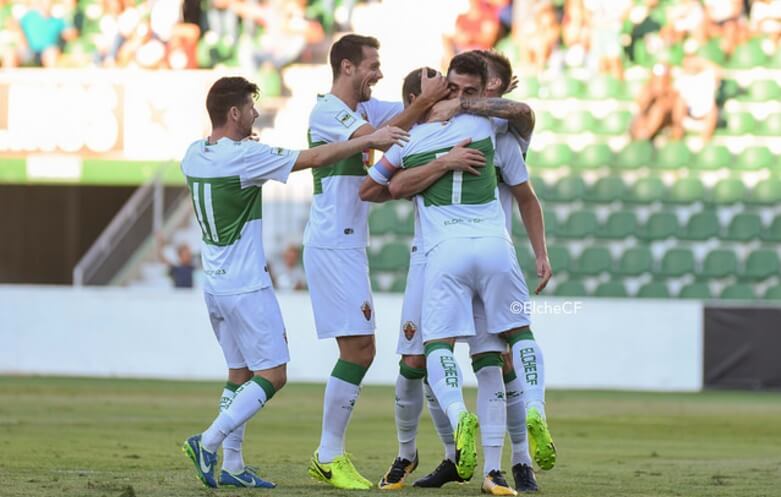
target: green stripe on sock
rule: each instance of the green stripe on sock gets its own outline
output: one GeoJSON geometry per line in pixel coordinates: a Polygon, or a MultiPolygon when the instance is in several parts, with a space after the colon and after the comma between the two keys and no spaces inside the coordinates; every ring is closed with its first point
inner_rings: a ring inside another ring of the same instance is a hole
{"type": "Polygon", "coordinates": [[[336,364],[331,374],[334,377],[355,385],[360,385],[368,369],[362,366],[339,359],[336,364]]]}
{"type": "Polygon", "coordinates": [[[507,341],[511,347],[516,343],[522,340],[535,340],[531,330],[528,326],[524,326],[524,327],[518,329],[523,330],[517,333],[514,333],[507,337],[507,341]]]}
{"type": "Polygon", "coordinates": [[[419,379],[423,379],[426,375],[426,368],[418,368],[412,367],[406,364],[401,360],[399,364],[400,368],[400,372],[401,376],[411,380],[419,379]]]}
{"type": "Polygon", "coordinates": [[[515,371],[513,370],[503,375],[503,380],[505,384],[513,381],[517,379],[517,375],[515,371]]]}
{"type": "Polygon", "coordinates": [[[266,402],[268,402],[274,395],[276,391],[273,385],[269,381],[262,377],[258,376],[254,376],[252,380],[256,383],[263,389],[266,394],[266,402]]]}
{"type": "Polygon", "coordinates": [[[224,388],[231,391],[235,393],[240,387],[241,385],[236,384],[231,382],[226,382],[225,386],[224,388]]]}
{"type": "Polygon", "coordinates": [[[436,350],[442,349],[446,349],[453,352],[453,346],[445,342],[430,342],[424,345],[425,355],[428,356],[432,352],[436,350]]]}
{"type": "Polygon", "coordinates": [[[475,373],[484,367],[497,366],[501,368],[503,365],[503,361],[501,353],[495,352],[489,352],[491,353],[482,354],[478,357],[472,359],[472,368],[475,373]]]}

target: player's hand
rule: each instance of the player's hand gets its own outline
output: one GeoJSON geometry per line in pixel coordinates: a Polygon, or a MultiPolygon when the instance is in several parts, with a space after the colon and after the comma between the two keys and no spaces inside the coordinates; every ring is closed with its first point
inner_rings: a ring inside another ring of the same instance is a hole
{"type": "Polygon", "coordinates": [[[481,175],[478,169],[484,167],[486,163],[485,156],[481,151],[467,147],[471,142],[471,138],[467,138],[454,147],[446,154],[439,158],[444,162],[447,171],[463,171],[477,176],[481,175]]]}
{"type": "Polygon", "coordinates": [[[447,97],[449,93],[447,80],[442,74],[438,72],[432,77],[428,77],[428,67],[421,71],[421,93],[419,98],[422,98],[432,105],[447,97]]]}
{"type": "Polygon", "coordinates": [[[460,99],[454,98],[455,99],[442,100],[433,105],[428,120],[429,122],[436,121],[447,121],[461,112],[461,103],[460,99]]]}
{"type": "Polygon", "coordinates": [[[543,257],[536,257],[536,270],[538,278],[538,285],[535,291],[535,294],[539,294],[547,285],[552,276],[552,268],[549,260],[547,256],[543,257]]]}
{"type": "Polygon", "coordinates": [[[505,91],[504,94],[508,94],[513,92],[514,90],[518,88],[519,84],[519,80],[517,76],[513,75],[510,83],[508,87],[505,91]]]}
{"type": "Polygon", "coordinates": [[[378,129],[369,135],[370,147],[384,149],[396,145],[403,146],[409,139],[409,133],[405,130],[401,128],[392,126],[385,126],[378,129]]]}

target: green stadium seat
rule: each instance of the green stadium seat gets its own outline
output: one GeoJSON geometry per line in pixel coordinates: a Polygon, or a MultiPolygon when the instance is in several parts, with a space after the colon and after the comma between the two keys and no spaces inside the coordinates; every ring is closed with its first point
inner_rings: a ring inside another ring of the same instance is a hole
{"type": "Polygon", "coordinates": [[[724,66],[726,62],[726,57],[723,49],[721,48],[719,39],[712,39],[702,45],[697,54],[719,66],[724,66]]]}
{"type": "Polygon", "coordinates": [[[731,300],[753,300],[757,298],[751,286],[747,284],[739,283],[735,283],[723,289],[720,295],[720,299],[731,300]]]}
{"type": "Polygon", "coordinates": [[[768,228],[761,233],[762,240],[769,242],[777,242],[781,243],[781,215],[777,215],[773,220],[768,228]]]}
{"type": "Polygon", "coordinates": [[[556,168],[572,164],[573,156],[572,150],[567,145],[561,144],[552,144],[547,146],[535,157],[536,161],[529,163],[547,168],[556,168]]]}
{"type": "Polygon", "coordinates": [[[597,144],[592,144],[587,146],[581,151],[574,156],[574,165],[584,168],[598,168],[612,165],[614,156],[614,154],[608,145],[603,143],[599,143],[597,144]]]}
{"type": "Polygon", "coordinates": [[[382,235],[394,232],[399,222],[395,209],[393,205],[384,205],[382,206],[374,207],[369,214],[369,222],[370,234],[375,235],[382,235]]]}
{"type": "Polygon", "coordinates": [[[777,82],[773,80],[756,80],[750,84],[748,94],[748,99],[755,102],[767,102],[781,99],[781,88],[777,82]]]}
{"type": "Polygon", "coordinates": [[[694,162],[700,169],[709,170],[717,170],[723,168],[727,168],[732,166],[734,159],[730,151],[725,146],[721,145],[709,144],[704,147],[697,157],[697,161],[694,162]]]}
{"type": "Polygon", "coordinates": [[[597,229],[596,237],[604,239],[620,240],[634,235],[637,228],[637,219],[635,213],[630,210],[622,210],[610,214],[604,224],[597,229]]]}
{"type": "Polygon", "coordinates": [[[656,162],[655,167],[665,169],[677,169],[690,167],[693,162],[693,158],[691,153],[683,141],[675,141],[668,143],[657,151],[656,162]]]}
{"type": "Polygon", "coordinates": [[[568,249],[564,246],[550,246],[548,249],[548,256],[554,273],[558,274],[562,272],[567,272],[569,269],[571,258],[568,249]]]}
{"type": "Polygon", "coordinates": [[[395,278],[389,289],[390,292],[397,293],[404,293],[406,289],[407,273],[402,273],[395,278]]]}
{"type": "Polygon", "coordinates": [[[532,185],[535,192],[539,198],[543,200],[547,200],[551,198],[551,190],[546,181],[540,177],[536,176],[532,176],[529,181],[532,185]]]}
{"type": "Polygon", "coordinates": [[[689,218],[685,227],[679,233],[677,237],[686,240],[696,240],[700,241],[718,237],[721,230],[718,217],[714,211],[706,210],[694,214],[689,218]]]}
{"type": "Polygon", "coordinates": [[[647,141],[633,141],[626,146],[619,154],[615,164],[622,169],[636,169],[641,167],[650,165],[653,160],[654,150],[652,144],[647,141]]]}
{"type": "Polygon", "coordinates": [[[572,262],[570,266],[570,271],[576,274],[593,276],[598,275],[609,270],[612,265],[612,257],[608,249],[604,247],[598,247],[592,246],[586,248],[580,255],[577,260],[572,262]]]}
{"type": "Polygon", "coordinates": [[[532,267],[536,268],[535,262],[535,258],[530,247],[528,243],[515,243],[516,257],[517,255],[518,262],[521,268],[527,268],[532,267]]]}
{"type": "Polygon", "coordinates": [[[729,61],[729,67],[733,69],[749,69],[762,67],[768,63],[768,59],[761,48],[759,39],[754,39],[736,47],[729,61]]]}
{"type": "Polygon", "coordinates": [[[699,299],[703,300],[712,298],[708,284],[703,282],[696,282],[685,285],[678,294],[678,298],[691,299],[699,299]]]}
{"type": "Polygon", "coordinates": [[[628,293],[622,281],[609,281],[608,282],[604,282],[598,285],[593,295],[594,297],[611,298],[618,298],[627,297],[628,293]]]}
{"type": "Polygon", "coordinates": [[[687,274],[693,274],[695,271],[695,260],[692,250],[685,248],[674,248],[667,251],[662,258],[659,269],[656,274],[661,276],[674,278],[683,276],[687,274]]]}
{"type": "Polygon", "coordinates": [[[407,237],[410,237],[414,235],[414,225],[415,213],[413,209],[404,219],[401,219],[395,227],[394,232],[399,235],[407,237]]]}
{"type": "Polygon", "coordinates": [[[644,246],[630,248],[623,252],[616,268],[612,273],[624,276],[637,276],[652,271],[653,263],[653,257],[649,248],[644,246]]]}
{"type": "Polygon", "coordinates": [[[594,212],[586,210],[580,210],[571,213],[564,223],[560,224],[556,232],[557,236],[562,238],[575,239],[587,238],[595,235],[599,224],[596,214],[594,212]]]}
{"type": "Polygon", "coordinates": [[[568,203],[583,198],[586,188],[585,182],[580,176],[574,175],[568,175],[559,180],[556,185],[551,200],[559,202],[568,203]]]}
{"type": "Polygon", "coordinates": [[[653,281],[647,283],[640,287],[636,296],[640,298],[648,298],[665,299],[671,297],[668,289],[666,283],[659,281],[653,281]]]}
{"type": "Polygon", "coordinates": [[[571,112],[561,121],[561,125],[559,129],[561,133],[576,134],[592,131],[596,127],[596,123],[591,113],[586,111],[577,111],[575,112],[571,112]]]}
{"type": "Polygon", "coordinates": [[[398,242],[392,242],[385,245],[378,251],[376,255],[370,258],[370,266],[372,270],[379,271],[396,271],[405,270],[409,267],[410,254],[410,250],[408,245],[398,242]]]}
{"type": "Polygon", "coordinates": [[[586,96],[588,99],[601,101],[617,99],[621,97],[624,91],[623,84],[622,82],[612,77],[603,75],[590,80],[587,85],[586,96]]]}
{"type": "Polygon", "coordinates": [[[742,202],[746,196],[746,189],[745,185],[740,179],[734,178],[727,178],[718,182],[710,191],[707,199],[709,203],[718,204],[729,205],[742,202]]]}
{"type": "Polygon", "coordinates": [[[718,91],[716,99],[719,107],[723,107],[723,103],[730,99],[738,98],[746,92],[738,83],[736,80],[727,78],[728,79],[723,79],[718,91]]]}
{"type": "Polygon", "coordinates": [[[517,95],[523,98],[533,98],[537,97],[539,93],[540,85],[538,79],[533,76],[528,77],[520,78],[519,77],[517,89],[512,92],[513,95],[517,95]]]}
{"type": "Polygon", "coordinates": [[[769,65],[772,68],[777,69],[781,69],[781,49],[775,51],[775,53],[771,58],[769,65]]]}
{"type": "Polygon", "coordinates": [[[542,131],[558,131],[559,127],[559,122],[551,112],[541,111],[535,114],[535,129],[542,131]]]}
{"type": "Polygon", "coordinates": [[[581,97],[583,93],[583,86],[581,82],[573,78],[567,76],[555,78],[547,87],[547,97],[555,100],[569,98],[574,98],[581,97]]]}
{"type": "Polygon", "coordinates": [[[781,284],[779,284],[768,288],[763,297],[767,300],[781,300],[781,284]]]}
{"type": "Polygon", "coordinates": [[[764,125],[760,131],[763,135],[768,136],[781,136],[781,113],[775,113],[768,116],[764,121],[764,125]]]}
{"type": "Polygon", "coordinates": [[[781,275],[781,263],[779,260],[778,254],[775,250],[765,249],[759,249],[750,253],[746,260],[744,269],[741,275],[743,278],[760,281],[772,276],[781,275]]]}
{"type": "Polygon", "coordinates": [[[707,278],[722,278],[733,275],[737,273],[738,263],[737,257],[734,251],[726,249],[715,249],[707,254],[703,262],[702,269],[699,276],[707,278]]]}
{"type": "Polygon", "coordinates": [[[726,129],[728,134],[733,135],[745,135],[754,133],[758,127],[752,113],[736,111],[728,114],[727,119],[727,125],[726,129]]]}
{"type": "Polygon", "coordinates": [[[526,230],[521,218],[517,210],[513,210],[512,217],[512,233],[511,233],[513,237],[524,238],[527,236],[526,230]]]}
{"type": "Polygon", "coordinates": [[[555,211],[551,210],[547,210],[543,209],[543,214],[545,225],[545,230],[546,234],[551,235],[555,234],[557,232],[559,224],[559,220],[557,215],[555,211]]]}
{"type": "Polygon", "coordinates": [[[621,178],[613,175],[603,177],[596,181],[584,194],[584,200],[595,203],[611,203],[620,200],[624,197],[627,187],[621,178]]]}
{"type": "Polygon", "coordinates": [[[582,281],[578,280],[567,280],[557,285],[554,291],[554,296],[579,297],[584,297],[588,295],[588,293],[582,281]]]}
{"type": "Polygon", "coordinates": [[[627,192],[624,199],[627,202],[642,204],[650,204],[661,200],[664,196],[666,191],[666,187],[660,178],[651,176],[639,179],[635,182],[627,192]]]}
{"type": "Polygon", "coordinates": [[[672,212],[657,212],[652,214],[644,225],[639,226],[636,232],[636,236],[641,239],[649,241],[664,240],[668,238],[673,237],[679,232],[679,226],[677,216],[672,212]]]}
{"type": "Polygon", "coordinates": [[[766,169],[773,165],[775,160],[773,154],[766,147],[751,147],[738,154],[737,161],[736,161],[739,168],[744,170],[753,171],[766,169]]]}
{"type": "Polygon", "coordinates": [[[283,85],[280,72],[272,66],[262,66],[258,73],[258,78],[261,94],[264,98],[273,97],[278,97],[282,95],[282,89],[283,85]]]}
{"type": "Polygon", "coordinates": [[[751,212],[743,212],[735,215],[730,222],[723,239],[738,241],[748,241],[759,238],[762,230],[762,223],[759,215],[751,212]]]}
{"type": "Polygon", "coordinates": [[[705,196],[705,188],[702,182],[696,178],[691,177],[678,180],[668,191],[666,201],[671,203],[688,204],[704,201],[705,196]]]}
{"type": "Polygon", "coordinates": [[[776,205],[781,203],[781,179],[773,178],[763,180],[756,184],[750,195],[746,198],[746,202],[750,204],[761,205],[776,205]]]}
{"type": "Polygon", "coordinates": [[[616,111],[609,114],[599,122],[599,125],[595,131],[597,134],[604,135],[625,135],[628,133],[632,119],[632,114],[628,111],[616,111]]]}

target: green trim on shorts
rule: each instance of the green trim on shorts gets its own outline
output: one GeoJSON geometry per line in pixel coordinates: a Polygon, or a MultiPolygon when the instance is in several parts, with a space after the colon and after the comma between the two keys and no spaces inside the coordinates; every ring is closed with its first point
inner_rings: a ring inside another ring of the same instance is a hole
{"type": "Polygon", "coordinates": [[[236,384],[231,382],[226,382],[225,386],[224,388],[230,391],[235,393],[240,387],[241,385],[236,384]]]}
{"type": "Polygon", "coordinates": [[[399,363],[400,369],[400,375],[408,379],[412,380],[421,379],[425,378],[426,374],[426,368],[420,368],[412,367],[404,363],[401,359],[399,363]]]}
{"type": "Polygon", "coordinates": [[[524,340],[530,340],[534,341],[534,337],[532,332],[529,326],[525,326],[518,329],[523,330],[519,333],[510,334],[506,339],[508,343],[511,347],[518,342],[524,340]]]}
{"type": "Polygon", "coordinates": [[[436,350],[442,349],[446,349],[453,353],[453,349],[454,351],[453,345],[445,342],[429,342],[424,345],[425,355],[428,356],[432,352],[436,350]]]}
{"type": "Polygon", "coordinates": [[[476,373],[480,370],[486,367],[490,367],[495,366],[501,368],[504,364],[501,353],[497,352],[489,352],[482,354],[478,357],[472,357],[472,367],[474,372],[476,373]]]}
{"type": "Polygon", "coordinates": [[[264,378],[259,376],[255,376],[251,379],[260,386],[264,391],[266,395],[266,402],[268,402],[274,395],[276,391],[275,387],[273,386],[271,382],[264,378]]]}
{"type": "Polygon", "coordinates": [[[339,359],[338,359],[331,374],[334,377],[355,385],[360,385],[368,369],[360,365],[339,359]]]}
{"type": "Polygon", "coordinates": [[[511,370],[511,371],[503,375],[503,380],[505,384],[509,383],[517,379],[517,375],[515,371],[516,370],[511,370]]]}

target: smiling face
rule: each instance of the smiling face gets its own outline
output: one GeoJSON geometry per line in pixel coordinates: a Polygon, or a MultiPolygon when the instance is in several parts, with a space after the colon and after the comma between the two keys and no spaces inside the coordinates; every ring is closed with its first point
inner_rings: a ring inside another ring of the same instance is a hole
{"type": "Polygon", "coordinates": [[[362,50],[363,56],[361,62],[357,66],[353,66],[352,82],[354,91],[359,101],[366,101],[370,99],[372,94],[372,88],[383,76],[380,67],[379,54],[377,49],[363,45],[362,50]]]}
{"type": "Polygon", "coordinates": [[[458,98],[474,98],[483,96],[485,90],[479,75],[467,74],[459,73],[452,69],[447,76],[448,81],[449,99],[458,98]]]}

